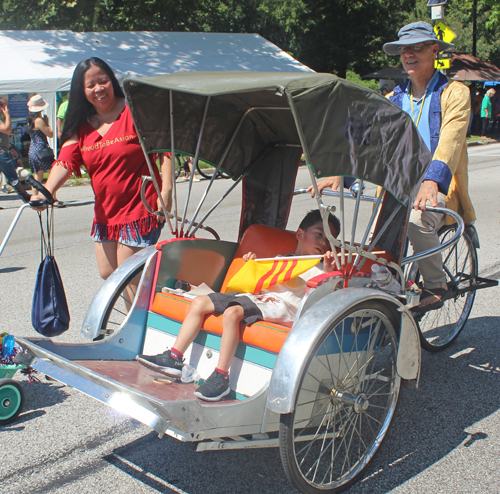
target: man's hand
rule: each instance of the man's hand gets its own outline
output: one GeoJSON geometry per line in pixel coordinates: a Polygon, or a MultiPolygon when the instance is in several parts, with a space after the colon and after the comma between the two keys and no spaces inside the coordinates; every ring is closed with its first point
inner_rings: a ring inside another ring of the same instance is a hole
{"type": "Polygon", "coordinates": [[[336,268],[335,259],[333,254],[331,251],[327,251],[324,256],[324,268],[325,272],[330,272],[335,270],[336,268]]]}
{"type": "Polygon", "coordinates": [[[241,257],[246,262],[250,260],[256,259],[256,254],[251,252],[249,252],[241,257]]]}
{"type": "MultiPolygon", "coordinates": [[[[340,176],[333,176],[331,177],[326,177],[318,182],[318,189],[320,193],[326,188],[331,187],[331,191],[337,191],[340,183],[340,176]]],[[[308,187],[307,191],[311,193],[311,197],[315,198],[315,191],[312,185],[308,187]]]]}
{"type": "Polygon", "coordinates": [[[436,182],[429,180],[425,180],[422,184],[418,193],[416,199],[414,203],[414,209],[419,210],[425,211],[427,201],[430,201],[432,207],[438,207],[437,193],[438,195],[438,186],[436,182]]]}

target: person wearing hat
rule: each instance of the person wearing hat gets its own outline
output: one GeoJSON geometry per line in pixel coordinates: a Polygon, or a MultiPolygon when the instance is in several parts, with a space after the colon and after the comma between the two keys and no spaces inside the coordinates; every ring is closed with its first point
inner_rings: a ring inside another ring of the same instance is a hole
{"type": "MultiPolygon", "coordinates": [[[[432,155],[432,161],[425,175],[415,201],[408,228],[408,236],[416,253],[437,247],[439,243],[438,231],[445,221],[446,216],[426,211],[426,206],[446,207],[459,213],[467,224],[476,220],[475,213],[468,192],[468,161],[466,139],[471,110],[469,89],[460,82],[452,81],[435,69],[434,62],[439,52],[453,45],[438,39],[431,25],[422,21],[409,24],[399,30],[398,40],[385,44],[383,48],[388,55],[399,55],[404,68],[409,75],[410,81],[398,86],[386,97],[409,114],[432,155]]],[[[419,262],[419,266],[424,282],[425,289],[417,313],[439,308],[449,296],[441,255],[437,254],[419,262]]]]}
{"type": "MultiPolygon", "coordinates": [[[[49,105],[45,101],[38,93],[30,98],[28,102],[29,115],[27,121],[27,131],[31,139],[28,156],[29,156],[29,164],[35,179],[41,183],[45,172],[50,170],[53,162],[40,160],[37,153],[40,151],[49,147],[47,138],[53,138],[53,132],[49,124],[47,115],[42,116],[42,111],[46,109],[49,105]]],[[[54,206],[59,207],[66,206],[55,198],[54,206]]]]}

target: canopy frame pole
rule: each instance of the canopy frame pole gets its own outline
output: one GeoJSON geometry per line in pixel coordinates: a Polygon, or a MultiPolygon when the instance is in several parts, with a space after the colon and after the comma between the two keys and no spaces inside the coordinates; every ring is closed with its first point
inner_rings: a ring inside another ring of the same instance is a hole
{"type": "MultiPolygon", "coordinates": [[[[399,202],[398,206],[394,209],[389,217],[386,221],[381,229],[377,235],[371,242],[369,247],[367,250],[368,253],[371,253],[374,248],[376,244],[390,224],[402,206],[399,202]]],[[[358,269],[362,269],[361,268],[364,263],[366,259],[366,257],[364,257],[361,261],[358,269]]]]}
{"type": "Polygon", "coordinates": [[[174,235],[179,236],[178,225],[178,216],[177,199],[177,195],[175,173],[175,164],[176,158],[175,149],[174,126],[173,98],[173,91],[169,90],[170,119],[171,148],[172,175],[173,187],[173,203],[174,207],[175,227],[175,232],[173,232],[174,235]]]}
{"type": "MultiPolygon", "coordinates": [[[[382,200],[385,190],[382,190],[373,208],[372,214],[369,221],[364,234],[360,247],[361,251],[363,249],[370,233],[371,228],[378,213],[382,200]]],[[[358,252],[355,259],[353,264],[353,268],[356,268],[362,257],[358,252]]]]}
{"type": "Polygon", "coordinates": [[[192,170],[190,174],[190,179],[185,204],[182,220],[181,227],[181,237],[182,235],[183,226],[185,223],[190,198],[192,187],[193,179],[195,174],[196,166],[198,162],[199,156],[199,152],[204,131],[208,110],[211,100],[211,96],[208,96],[206,101],[203,115],[200,130],[197,144],[193,161],[193,166],[192,170]]]}
{"type": "Polygon", "coordinates": [[[340,193],[340,204],[341,226],[341,262],[342,266],[345,266],[345,218],[344,195],[344,177],[340,175],[340,181],[339,185],[340,193]]]}
{"type": "Polygon", "coordinates": [[[141,137],[139,130],[136,128],[140,146],[145,156],[146,161],[151,177],[152,182],[156,192],[157,192],[161,207],[169,226],[171,233],[174,234],[173,228],[161,194],[161,190],[157,181],[154,173],[154,169],[144,143],[145,138],[141,137]]]}
{"type": "MultiPolygon", "coordinates": [[[[360,180],[358,189],[356,197],[356,201],[354,215],[352,228],[351,235],[351,246],[354,246],[355,240],[355,233],[356,233],[358,217],[360,204],[361,196],[363,189],[363,180],[360,180]]],[[[353,251],[349,250],[348,257],[348,263],[350,264],[352,261],[352,252],[353,251]]]]}
{"type": "MultiPolygon", "coordinates": [[[[247,109],[240,119],[226,147],[222,156],[219,161],[207,187],[202,197],[201,198],[193,217],[186,231],[185,236],[193,235],[194,232],[191,233],[191,229],[199,213],[199,212],[205,201],[209,191],[211,189],[213,182],[217,176],[222,165],[235,139],[238,132],[249,113],[255,110],[289,110],[289,108],[281,107],[252,107],[247,109]]],[[[202,224],[203,220],[198,223],[202,224]]]]}
{"type": "MultiPolygon", "coordinates": [[[[242,174],[234,183],[216,203],[212,207],[199,222],[196,226],[190,236],[194,235],[199,228],[203,228],[202,226],[204,222],[218,206],[232,191],[241,181],[244,178],[245,174],[242,174]]],[[[256,158],[253,163],[248,167],[252,170],[256,163],[271,151],[267,149],[256,158]]]]}
{"type": "Polygon", "coordinates": [[[338,255],[336,251],[336,247],[339,246],[339,241],[332,236],[327,219],[330,212],[333,208],[325,205],[322,200],[312,166],[309,151],[306,142],[304,133],[295,107],[293,101],[293,95],[287,90],[289,89],[282,88],[282,92],[286,95],[290,106],[300,141],[302,146],[302,150],[306,160],[306,164],[310,175],[312,185],[314,190],[318,208],[323,213],[323,223],[325,234],[330,242],[332,247],[332,252],[336,266],[339,271],[342,269],[338,255]]]}

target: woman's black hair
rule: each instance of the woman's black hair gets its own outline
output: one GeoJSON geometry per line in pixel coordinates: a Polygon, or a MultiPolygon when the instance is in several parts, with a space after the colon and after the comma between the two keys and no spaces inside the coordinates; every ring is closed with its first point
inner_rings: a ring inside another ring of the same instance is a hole
{"type": "Polygon", "coordinates": [[[29,112],[29,114],[27,120],[27,132],[29,133],[33,130],[35,121],[37,118],[41,116],[41,111],[37,111],[39,112],[29,112]]]}
{"type": "Polygon", "coordinates": [[[78,132],[83,122],[87,120],[89,116],[96,112],[94,106],[86,99],[84,88],[84,73],[92,66],[96,66],[102,69],[110,78],[113,88],[115,97],[125,97],[123,92],[112,70],[106,62],[96,57],[92,57],[81,61],[76,67],[72,78],[68,104],[61,140],[61,145],[77,132],[78,132]]]}

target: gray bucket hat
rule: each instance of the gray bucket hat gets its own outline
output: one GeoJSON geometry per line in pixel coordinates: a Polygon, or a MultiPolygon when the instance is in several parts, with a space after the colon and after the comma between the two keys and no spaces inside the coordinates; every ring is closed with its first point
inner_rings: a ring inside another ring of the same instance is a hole
{"type": "Polygon", "coordinates": [[[428,23],[422,21],[418,21],[407,25],[400,29],[398,33],[399,40],[384,44],[383,48],[386,53],[390,55],[399,55],[398,46],[415,44],[433,41],[439,45],[439,51],[442,51],[453,46],[453,44],[447,43],[438,39],[434,31],[432,26],[428,23]]]}

